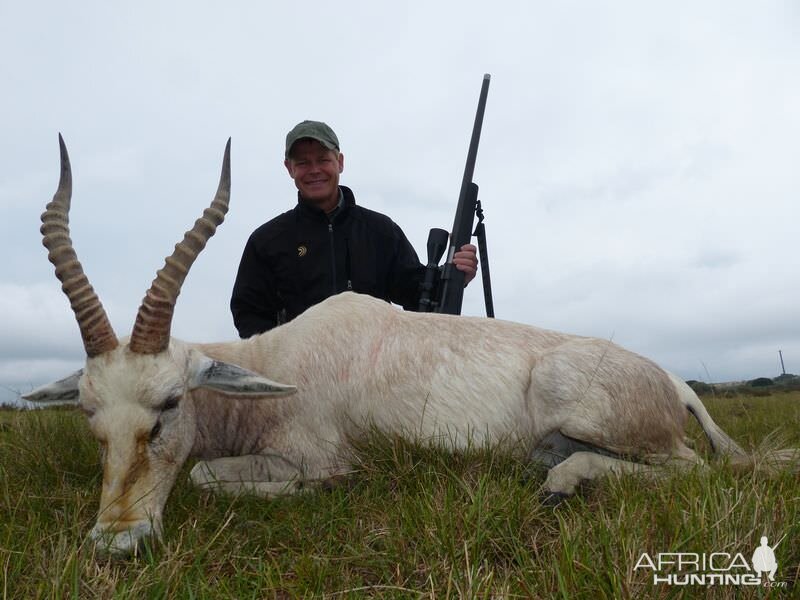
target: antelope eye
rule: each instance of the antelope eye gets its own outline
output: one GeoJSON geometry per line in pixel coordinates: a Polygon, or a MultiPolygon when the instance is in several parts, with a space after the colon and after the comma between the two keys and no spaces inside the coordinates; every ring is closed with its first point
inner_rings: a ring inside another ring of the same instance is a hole
{"type": "Polygon", "coordinates": [[[157,422],[152,429],[150,433],[150,439],[151,441],[155,439],[159,434],[161,430],[161,423],[157,422]]]}
{"type": "Polygon", "coordinates": [[[173,409],[177,408],[180,400],[180,396],[173,396],[164,402],[161,409],[163,411],[173,410],[173,409]]]}

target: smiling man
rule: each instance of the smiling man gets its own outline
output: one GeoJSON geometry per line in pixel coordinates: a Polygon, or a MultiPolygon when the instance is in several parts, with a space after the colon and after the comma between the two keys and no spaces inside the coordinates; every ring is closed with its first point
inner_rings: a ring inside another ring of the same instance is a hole
{"type": "MultiPolygon", "coordinates": [[[[311,306],[330,296],[348,290],[371,295],[400,305],[409,310],[417,310],[421,284],[425,269],[404,233],[389,217],[357,205],[352,190],[338,183],[344,168],[344,158],[335,132],[326,123],[306,120],[297,125],[287,134],[284,164],[298,191],[297,203],[294,208],[276,217],[253,231],[244,249],[232,295],[231,308],[235,325],[242,339],[263,332],[295,317],[311,306]]],[[[454,264],[465,273],[467,283],[474,278],[477,268],[476,248],[468,243],[455,253],[454,264]]]]}

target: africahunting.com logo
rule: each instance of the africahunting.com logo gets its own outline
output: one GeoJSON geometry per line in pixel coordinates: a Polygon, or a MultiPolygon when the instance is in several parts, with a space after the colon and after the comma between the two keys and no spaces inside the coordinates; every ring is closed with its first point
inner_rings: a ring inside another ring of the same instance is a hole
{"type": "Polygon", "coordinates": [[[762,536],[758,547],[754,550],[749,562],[743,553],[715,552],[708,553],[670,552],[652,554],[645,552],[640,555],[634,567],[635,572],[652,571],[652,585],[689,586],[718,586],[722,585],[741,586],[786,587],[787,582],[774,580],[778,565],[774,550],[783,541],[782,537],[772,548],[768,543],[768,537],[762,536]]]}

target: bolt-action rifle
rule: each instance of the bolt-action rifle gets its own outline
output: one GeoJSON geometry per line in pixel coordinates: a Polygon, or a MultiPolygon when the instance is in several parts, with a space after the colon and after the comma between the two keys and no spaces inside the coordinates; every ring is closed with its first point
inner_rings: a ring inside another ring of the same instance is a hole
{"type": "Polygon", "coordinates": [[[473,235],[477,237],[487,317],[494,317],[490,278],[483,213],[478,194],[478,186],[472,181],[490,80],[490,74],[485,74],[483,80],[464,173],[452,231],[435,228],[430,230],[427,245],[428,260],[425,277],[422,286],[419,307],[419,312],[434,312],[458,315],[461,311],[465,281],[465,274],[456,268],[452,261],[454,253],[470,241],[473,235]],[[440,268],[439,263],[444,253],[447,248],[447,256],[444,264],[440,268]],[[478,224],[473,233],[473,222],[477,215],[478,224]]]}

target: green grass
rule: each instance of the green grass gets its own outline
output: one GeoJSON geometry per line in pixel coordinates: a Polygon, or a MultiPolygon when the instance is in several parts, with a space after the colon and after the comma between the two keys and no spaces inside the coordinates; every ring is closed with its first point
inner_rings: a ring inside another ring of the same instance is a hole
{"type": "MultiPolygon", "coordinates": [[[[99,453],[80,414],[65,410],[27,412],[0,411],[0,598],[289,598],[301,597],[474,598],[510,597],[533,598],[791,598],[800,594],[800,482],[796,475],[737,472],[723,465],[653,482],[629,476],[593,484],[555,508],[543,505],[539,489],[544,476],[500,453],[480,448],[456,455],[377,436],[359,449],[360,471],[343,486],[270,502],[251,497],[221,498],[195,491],[181,475],[166,508],[164,543],[131,560],[98,560],[86,536],[95,521],[100,483],[99,453]],[[771,589],[728,586],[690,589],[652,585],[651,573],[632,569],[642,552],[741,552],[748,559],[764,533],[774,542],[786,536],[776,551],[783,588],[771,589]]],[[[720,425],[749,449],[768,436],[784,445],[800,446],[800,392],[764,397],[708,398],[704,401],[720,425]]],[[[689,431],[701,451],[705,446],[697,427],[689,431]]]]}

